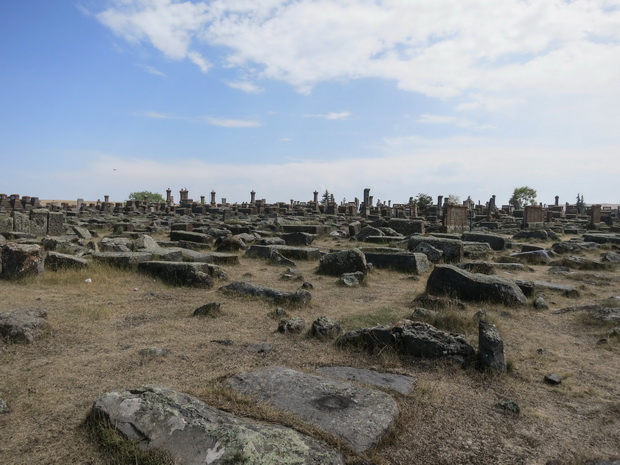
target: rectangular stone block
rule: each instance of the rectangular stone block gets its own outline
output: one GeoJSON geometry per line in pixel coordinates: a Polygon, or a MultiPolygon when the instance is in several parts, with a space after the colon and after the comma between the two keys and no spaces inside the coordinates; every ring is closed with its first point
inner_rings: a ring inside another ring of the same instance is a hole
{"type": "Polygon", "coordinates": [[[13,232],[13,218],[9,217],[2,217],[4,218],[0,218],[0,233],[7,232],[13,232]]]}
{"type": "Polygon", "coordinates": [[[30,211],[30,230],[31,234],[38,236],[46,236],[48,229],[48,213],[49,213],[47,209],[34,209],[30,211]]]}
{"type": "Polygon", "coordinates": [[[30,221],[28,215],[14,210],[12,213],[13,219],[13,224],[14,232],[19,232],[30,233],[30,221]]]}
{"type": "Polygon", "coordinates": [[[48,225],[47,234],[51,236],[58,236],[64,234],[64,214],[61,212],[49,212],[48,217],[48,225]]]}

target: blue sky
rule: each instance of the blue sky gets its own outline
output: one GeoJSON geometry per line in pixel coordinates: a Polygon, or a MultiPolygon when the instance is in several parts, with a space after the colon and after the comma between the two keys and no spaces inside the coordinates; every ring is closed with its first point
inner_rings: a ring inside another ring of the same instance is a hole
{"type": "Polygon", "coordinates": [[[330,190],[338,200],[359,198],[367,186],[376,199],[401,203],[422,192],[485,201],[493,194],[505,204],[516,186],[535,187],[540,202],[552,203],[555,195],[571,203],[580,192],[587,203],[620,203],[616,185],[620,170],[620,0],[497,0],[492,3],[480,0],[259,0],[174,1],[170,0],[21,0],[0,2],[0,193],[34,195],[47,199],[126,199],[130,191],[149,190],[162,193],[187,188],[195,200],[213,190],[230,201],[248,201],[251,189],[269,202],[312,199],[312,192],[330,190]]]}

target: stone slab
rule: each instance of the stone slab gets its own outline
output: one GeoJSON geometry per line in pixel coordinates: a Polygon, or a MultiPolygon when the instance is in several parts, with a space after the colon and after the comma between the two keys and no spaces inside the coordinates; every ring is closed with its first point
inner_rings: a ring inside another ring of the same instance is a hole
{"type": "Polygon", "coordinates": [[[366,369],[362,369],[351,367],[330,366],[317,368],[316,371],[321,374],[327,376],[348,381],[353,381],[381,388],[392,390],[404,395],[411,394],[415,385],[415,378],[409,376],[389,373],[384,373],[366,369]]]}

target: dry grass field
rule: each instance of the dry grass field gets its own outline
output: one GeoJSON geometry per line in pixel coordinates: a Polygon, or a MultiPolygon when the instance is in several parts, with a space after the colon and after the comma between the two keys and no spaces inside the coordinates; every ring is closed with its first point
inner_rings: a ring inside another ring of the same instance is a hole
{"type": "MultiPolygon", "coordinates": [[[[277,319],[271,315],[276,306],[270,302],[222,295],[217,288],[227,283],[220,281],[211,290],[171,287],[141,274],[94,264],[85,271],[46,272],[42,276],[16,282],[0,281],[0,311],[29,307],[45,309],[53,331],[30,346],[0,342],[0,397],[8,403],[12,412],[0,416],[0,464],[15,465],[108,464],[121,462],[107,455],[89,435],[83,423],[94,400],[104,392],[154,383],[189,393],[210,404],[235,413],[285,423],[316,436],[321,434],[298,420],[231,394],[221,387],[220,379],[234,373],[276,365],[312,373],[317,366],[344,365],[410,375],[417,379],[415,391],[407,396],[394,394],[402,412],[391,434],[365,457],[377,464],[544,464],[552,459],[562,464],[584,464],[593,459],[620,459],[620,337],[607,335],[614,324],[597,322],[578,311],[554,315],[554,311],[572,305],[591,304],[620,295],[618,270],[581,271],[570,278],[548,273],[549,266],[532,266],[533,271],[502,275],[513,278],[543,280],[574,285],[581,293],[577,299],[546,292],[549,310],[485,304],[466,304],[466,309],[453,309],[435,323],[461,329],[472,345],[477,346],[477,311],[484,310],[503,335],[510,371],[499,377],[449,362],[399,357],[389,352],[376,355],[339,349],[333,344],[298,335],[283,335],[277,332],[277,319]],[[223,315],[217,318],[192,317],[193,310],[210,301],[222,302],[223,315]],[[493,406],[503,399],[512,399],[522,408],[518,416],[493,406]],[[139,355],[139,350],[153,347],[170,349],[168,356],[152,358],[139,355]],[[549,373],[561,374],[563,382],[554,388],[542,380],[549,373]],[[260,352],[246,344],[271,343],[272,351],[260,352]]],[[[310,307],[289,310],[290,315],[301,316],[309,323],[323,315],[339,320],[347,330],[395,321],[412,314],[411,301],[425,290],[426,276],[416,278],[388,270],[373,270],[363,288],[342,288],[333,277],[316,275],[317,263],[297,261],[298,273],[314,285],[310,307]]],[[[225,267],[230,282],[242,280],[283,290],[297,291],[302,281],[280,279],[285,268],[241,257],[241,265],[225,267]]],[[[323,250],[352,247],[351,241],[323,238],[317,245],[323,250]]],[[[361,458],[340,447],[351,461],[361,458]]],[[[598,261],[600,250],[587,254],[598,261]]],[[[141,463],[131,457],[126,463],[141,463]]],[[[335,439],[320,435],[335,444],[335,439]]]]}

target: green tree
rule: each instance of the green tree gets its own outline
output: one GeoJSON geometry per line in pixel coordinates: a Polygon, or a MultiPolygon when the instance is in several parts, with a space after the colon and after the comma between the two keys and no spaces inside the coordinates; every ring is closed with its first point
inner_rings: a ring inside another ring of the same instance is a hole
{"type": "Polygon", "coordinates": [[[133,192],[129,194],[129,200],[144,201],[146,200],[149,203],[161,203],[166,202],[161,194],[148,191],[140,191],[138,192],[133,192]]]}
{"type": "Polygon", "coordinates": [[[423,210],[427,208],[428,206],[432,205],[433,201],[432,197],[430,195],[422,193],[419,193],[413,201],[413,202],[417,207],[419,210],[423,210]]]}
{"type": "Polygon", "coordinates": [[[515,205],[518,203],[520,206],[535,205],[537,204],[536,200],[537,192],[536,190],[527,186],[523,186],[514,189],[512,196],[509,200],[509,205],[515,205]]]}

